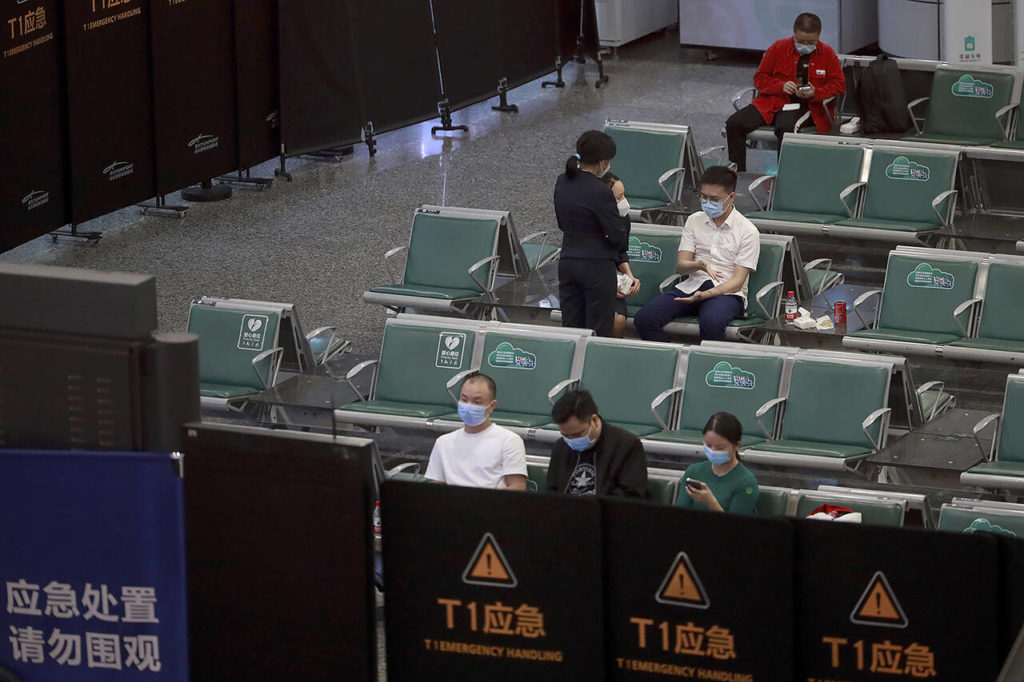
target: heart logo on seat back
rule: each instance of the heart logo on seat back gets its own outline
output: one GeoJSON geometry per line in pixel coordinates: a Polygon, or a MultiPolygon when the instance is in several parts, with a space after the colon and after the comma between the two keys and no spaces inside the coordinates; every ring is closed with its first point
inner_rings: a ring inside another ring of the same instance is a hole
{"type": "Polygon", "coordinates": [[[255,332],[259,330],[263,325],[263,320],[256,318],[250,318],[247,323],[250,332],[255,332]]]}
{"type": "Polygon", "coordinates": [[[449,336],[445,338],[445,345],[449,350],[453,350],[459,346],[461,342],[461,338],[454,336],[449,336]]]}

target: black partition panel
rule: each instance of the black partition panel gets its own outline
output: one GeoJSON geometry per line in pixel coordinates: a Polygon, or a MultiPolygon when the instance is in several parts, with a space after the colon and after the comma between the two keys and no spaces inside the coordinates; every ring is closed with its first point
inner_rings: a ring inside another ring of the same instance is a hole
{"type": "Polygon", "coordinates": [[[382,488],[385,599],[389,682],[421,682],[425,680],[529,680],[533,682],[603,679],[602,570],[600,508],[596,500],[388,481],[382,488]]]}
{"type": "Polygon", "coordinates": [[[502,75],[500,71],[501,54],[497,7],[501,0],[433,0],[434,15],[437,24],[441,69],[446,94],[453,110],[466,106],[496,95],[498,82],[502,75]]]}
{"type": "Polygon", "coordinates": [[[191,682],[307,680],[347,680],[365,682],[376,679],[376,645],[372,575],[370,468],[373,444],[369,441],[244,427],[191,424],[185,427],[184,474],[191,682]]]}
{"type": "Polygon", "coordinates": [[[66,160],[63,93],[64,89],[61,49],[62,30],[59,0],[31,0],[25,2],[9,0],[4,5],[0,43],[0,83],[4,84],[0,104],[0,251],[12,248],[67,222],[65,195],[66,160]]]}
{"type": "MultiPolygon", "coordinates": [[[[281,95],[281,133],[284,151],[288,156],[359,142],[365,116],[360,99],[359,81],[352,35],[351,17],[348,3],[341,0],[279,0],[279,64],[281,95]]],[[[400,14],[392,18],[397,21],[402,19],[400,14]]],[[[391,74],[381,74],[382,79],[391,74]]]]}
{"type": "Polygon", "coordinates": [[[1001,616],[1000,659],[1008,655],[1016,637],[1024,625],[1024,539],[1000,535],[998,537],[1000,548],[1000,595],[1001,616]]]}
{"type": "Polygon", "coordinates": [[[642,503],[606,500],[603,506],[605,537],[605,598],[610,680],[648,680],[655,673],[681,679],[792,680],[793,574],[793,531],[790,522],[684,510],[642,503]]]}
{"type": "Polygon", "coordinates": [[[155,0],[151,6],[151,36],[155,120],[157,192],[165,194],[236,169],[237,155],[232,0],[155,0]]]}
{"type": "Polygon", "coordinates": [[[119,4],[72,2],[65,3],[66,54],[70,168],[71,219],[77,223],[99,216],[154,196],[156,192],[154,171],[153,126],[149,31],[149,2],[136,0],[119,4]]]}
{"type": "Polygon", "coordinates": [[[509,87],[515,87],[554,70],[558,49],[558,5],[550,0],[522,0],[516,3],[506,2],[497,2],[500,56],[500,75],[508,80],[509,87]]]}
{"type": "Polygon", "coordinates": [[[599,50],[599,38],[597,24],[595,0],[557,0],[559,12],[558,26],[560,53],[564,62],[576,54],[578,37],[582,35],[582,50],[584,54],[593,57],[597,55],[599,50]]]}
{"type": "Polygon", "coordinates": [[[440,90],[433,38],[429,0],[350,0],[352,33],[357,52],[360,77],[367,120],[372,122],[377,133],[436,117],[440,90]]]}
{"type": "Polygon", "coordinates": [[[278,49],[277,22],[278,0],[245,0],[235,2],[234,24],[235,36],[235,73],[237,89],[238,152],[238,168],[249,168],[277,155],[280,151],[278,49]]]}
{"type": "Polygon", "coordinates": [[[874,526],[804,521],[797,523],[797,553],[796,666],[798,679],[897,680],[929,679],[938,681],[993,680],[999,669],[999,601],[1006,596],[999,594],[997,541],[992,536],[954,534],[874,526]]]}

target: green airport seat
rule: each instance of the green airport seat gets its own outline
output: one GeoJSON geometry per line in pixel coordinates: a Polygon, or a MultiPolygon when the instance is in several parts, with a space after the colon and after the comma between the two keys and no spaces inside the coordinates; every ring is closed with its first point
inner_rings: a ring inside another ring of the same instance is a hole
{"type": "MultiPolygon", "coordinates": [[[[971,322],[970,309],[973,304],[978,263],[970,253],[965,256],[948,254],[935,250],[898,248],[889,255],[885,280],[874,327],[849,334],[843,339],[843,346],[870,351],[917,352],[934,356],[934,346],[946,344],[968,337],[971,322]]],[[[879,292],[874,290],[861,296],[854,303],[852,314],[869,297],[879,292]]]]}
{"type": "Polygon", "coordinates": [[[669,506],[674,504],[678,488],[678,480],[652,476],[648,476],[647,486],[649,494],[649,498],[653,503],[669,506]]]}
{"type": "Polygon", "coordinates": [[[639,122],[630,126],[619,125],[610,121],[603,130],[615,140],[617,150],[613,166],[615,174],[622,180],[631,209],[642,211],[652,209],[663,208],[679,199],[678,177],[669,185],[664,184],[674,175],[683,171],[688,133],[681,131],[644,129],[639,122]]]}
{"type": "Polygon", "coordinates": [[[1024,374],[1009,374],[1007,378],[1003,404],[1001,413],[987,416],[974,427],[974,432],[977,437],[991,422],[998,422],[995,438],[991,449],[987,454],[987,461],[973,467],[962,473],[960,479],[961,484],[986,488],[1019,490],[1024,489],[1024,417],[1024,374]]]}
{"type": "MultiPolygon", "coordinates": [[[[725,331],[728,338],[746,338],[756,328],[777,317],[782,298],[783,278],[783,269],[790,237],[761,234],[760,239],[760,248],[758,264],[754,272],[750,273],[748,281],[748,293],[745,317],[732,320],[725,331]]],[[[699,318],[695,316],[684,316],[676,319],[665,326],[665,331],[669,333],[693,336],[699,335],[699,318]]]]}
{"type": "Polygon", "coordinates": [[[1012,136],[1008,139],[1002,139],[991,143],[990,146],[998,148],[1015,149],[1024,149],[1024,125],[1022,125],[1020,120],[1022,107],[1020,102],[1024,101],[1024,89],[1022,89],[1021,98],[1018,102],[1016,109],[1012,136]]]}
{"type": "Polygon", "coordinates": [[[874,500],[859,496],[851,496],[834,493],[823,493],[812,491],[800,491],[797,496],[797,501],[795,517],[800,518],[805,517],[821,506],[827,504],[845,507],[862,514],[862,524],[869,524],[896,527],[903,526],[906,513],[906,502],[893,500],[874,500]]]}
{"type": "Polygon", "coordinates": [[[194,303],[190,307],[186,331],[199,336],[199,375],[201,400],[209,404],[226,404],[231,407],[234,402],[257,393],[275,383],[282,350],[278,344],[280,314],[269,311],[257,311],[194,303]]]}
{"type": "Polygon", "coordinates": [[[627,317],[632,318],[641,307],[661,293],[660,285],[666,280],[676,275],[676,268],[681,232],[678,228],[672,229],[637,223],[633,223],[628,244],[628,252],[630,259],[630,267],[635,277],[641,281],[641,286],[636,295],[626,298],[627,317]]]}
{"type": "MultiPolygon", "coordinates": [[[[487,331],[482,342],[483,348],[480,370],[494,379],[498,388],[498,407],[491,415],[493,423],[512,428],[529,429],[551,426],[551,406],[558,396],[577,381],[578,374],[574,374],[574,362],[576,351],[582,337],[554,332],[535,331],[516,333],[507,333],[500,330],[487,331]]],[[[449,399],[447,412],[442,416],[445,421],[458,421],[459,417],[449,399]]],[[[456,396],[460,378],[449,382],[449,390],[456,396]]]]}
{"type": "Polygon", "coordinates": [[[985,501],[979,501],[975,504],[965,501],[954,501],[954,503],[944,503],[939,510],[938,530],[960,533],[987,533],[1024,538],[1024,505],[1011,505],[997,502],[998,506],[987,506],[985,501]]]}
{"type": "Polygon", "coordinates": [[[385,254],[385,263],[402,251],[407,252],[405,269],[402,279],[392,284],[372,287],[363,296],[364,301],[397,309],[409,307],[438,311],[458,309],[492,291],[499,258],[497,254],[500,225],[499,220],[416,212],[408,246],[393,249],[385,254]]]}
{"type": "Polygon", "coordinates": [[[762,421],[776,404],[784,403],[780,438],[761,443],[745,450],[743,456],[749,462],[808,469],[845,470],[884,447],[889,417],[888,396],[891,367],[883,363],[845,359],[841,362],[831,362],[819,359],[805,359],[798,356],[792,366],[788,396],[768,403],[757,412],[762,421]]]}
{"type": "Polygon", "coordinates": [[[896,147],[878,146],[873,149],[867,184],[863,191],[862,207],[858,217],[837,221],[829,228],[831,235],[874,238],[870,231],[879,229],[881,238],[887,238],[886,233],[899,233],[893,239],[905,239],[908,233],[913,236],[936,231],[950,225],[956,197],[955,184],[959,152],[917,148],[912,146],[896,147]]]}
{"type": "Polygon", "coordinates": [[[1013,256],[1014,262],[992,262],[988,267],[986,288],[981,306],[980,321],[976,335],[951,342],[949,352],[944,349],[943,356],[953,359],[1005,362],[1019,364],[1024,357],[1024,317],[1020,313],[1021,294],[1024,290],[1024,260],[1013,256]]]}
{"type": "Polygon", "coordinates": [[[670,419],[671,403],[658,399],[671,394],[679,367],[679,349],[676,345],[629,340],[606,339],[591,337],[586,340],[580,387],[591,393],[600,409],[602,418],[641,437],[666,429],[670,419]]]}
{"type": "Polygon", "coordinates": [[[779,517],[787,515],[790,494],[790,490],[785,488],[779,488],[768,486],[759,486],[759,495],[756,507],[758,516],[771,517],[779,517]]]}
{"type": "MultiPolygon", "coordinates": [[[[727,411],[739,418],[743,431],[741,447],[754,446],[765,441],[766,436],[756,415],[757,411],[768,402],[778,398],[785,363],[780,356],[735,354],[691,349],[687,357],[685,383],[682,389],[679,425],[677,429],[665,430],[645,436],[647,440],[670,442],[682,446],[680,450],[692,454],[701,454],[703,445],[703,429],[711,415],[720,411],[727,411]]],[[[771,425],[769,432],[774,435],[775,413],[773,409],[762,421],[771,425]]]]}
{"type": "Polygon", "coordinates": [[[909,141],[942,143],[962,145],[986,145],[1006,139],[1007,121],[1015,105],[1011,103],[1016,78],[1013,72],[978,69],[966,69],[940,65],[935,72],[929,97],[915,100],[907,105],[918,134],[904,138],[909,141]],[[913,108],[927,101],[928,107],[923,130],[918,124],[913,108]]]}
{"type": "MultiPolygon", "coordinates": [[[[763,229],[773,229],[774,222],[797,222],[825,224],[853,217],[857,204],[856,190],[859,186],[865,148],[857,145],[842,145],[831,141],[803,140],[787,136],[783,141],[777,174],[775,178],[769,207],[746,215],[763,229]]],[[[757,201],[756,188],[772,177],[763,175],[750,185],[749,194],[757,201]]]]}
{"type": "Polygon", "coordinates": [[[358,395],[352,381],[362,371],[377,367],[371,399],[348,404],[335,411],[336,421],[345,423],[400,426],[405,425],[424,425],[430,420],[453,412],[453,402],[445,386],[453,376],[471,369],[477,333],[468,325],[432,318],[436,321],[414,321],[390,319],[386,323],[379,359],[360,363],[350,370],[345,379],[358,395]]]}
{"type": "Polygon", "coordinates": [[[818,295],[831,288],[845,282],[845,275],[841,272],[831,269],[831,259],[817,259],[804,265],[804,271],[812,296],[818,295]],[[826,268],[815,267],[819,264],[828,261],[829,266],[826,268]]]}
{"type": "Polygon", "coordinates": [[[548,466],[546,465],[528,463],[527,468],[528,487],[532,492],[543,491],[547,489],[547,478],[548,466]]]}

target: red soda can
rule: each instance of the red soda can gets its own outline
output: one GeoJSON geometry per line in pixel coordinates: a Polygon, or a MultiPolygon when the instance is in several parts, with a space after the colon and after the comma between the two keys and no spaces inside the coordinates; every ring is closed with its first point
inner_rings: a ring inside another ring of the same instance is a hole
{"type": "Polygon", "coordinates": [[[847,321],[846,316],[846,302],[841,300],[834,302],[834,324],[846,324],[847,321]]]}

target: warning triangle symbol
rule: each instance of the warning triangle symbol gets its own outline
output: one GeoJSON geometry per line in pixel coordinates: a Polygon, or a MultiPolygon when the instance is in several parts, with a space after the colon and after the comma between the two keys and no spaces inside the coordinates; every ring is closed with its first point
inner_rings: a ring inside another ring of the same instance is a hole
{"type": "Polygon", "coordinates": [[[685,552],[680,552],[676,557],[657,592],[654,598],[660,603],[704,609],[708,608],[710,604],[707,594],[693,566],[685,552]]]}
{"type": "Polygon", "coordinates": [[[517,585],[518,581],[493,534],[485,533],[467,565],[462,577],[463,582],[470,584],[511,588],[517,585]]]}
{"type": "Polygon", "coordinates": [[[872,578],[864,592],[851,613],[850,620],[857,624],[885,627],[904,628],[908,626],[908,620],[887,579],[882,571],[877,571],[872,578]]]}

